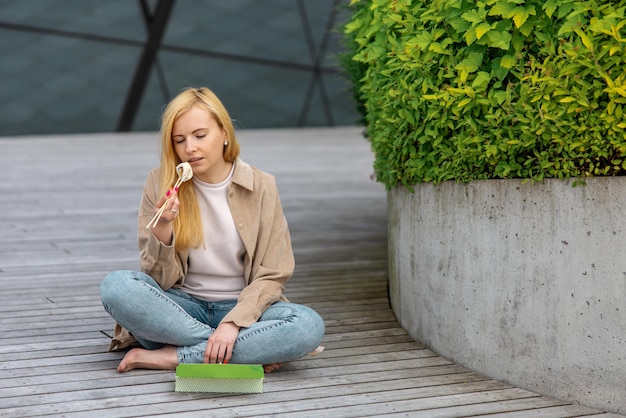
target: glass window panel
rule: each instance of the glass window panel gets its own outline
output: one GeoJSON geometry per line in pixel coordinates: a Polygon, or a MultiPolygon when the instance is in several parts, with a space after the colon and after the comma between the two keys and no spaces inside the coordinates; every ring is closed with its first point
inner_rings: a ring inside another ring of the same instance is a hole
{"type": "Polygon", "coordinates": [[[328,100],[330,104],[336,126],[340,126],[353,125],[358,124],[361,118],[357,111],[356,105],[353,99],[352,85],[348,80],[345,75],[334,73],[329,73],[324,76],[324,82],[328,96],[328,100]]]}
{"type": "Polygon", "coordinates": [[[159,57],[165,71],[167,83],[173,95],[186,87],[205,86],[211,88],[225,104],[238,128],[254,128],[284,126],[296,126],[308,83],[310,72],[243,62],[235,62],[207,57],[169,52],[161,52],[159,57]]]}
{"type": "MultiPolygon", "coordinates": [[[[159,80],[157,67],[155,66],[151,72],[145,89],[144,94],[136,115],[135,121],[132,127],[132,131],[154,131],[160,129],[160,117],[164,107],[170,99],[168,93],[169,87],[164,90],[159,80]]],[[[178,90],[171,92],[178,93],[178,90]]]]}
{"type": "MultiPolygon", "coordinates": [[[[164,78],[159,77],[156,65],[147,76],[147,84],[131,129],[136,130],[157,130],[160,113],[170,97],[186,86],[205,85],[214,89],[226,104],[239,128],[288,127],[325,125],[330,111],[335,125],[353,124],[357,118],[349,83],[336,73],[341,70],[336,57],[341,50],[341,36],[337,31],[327,32],[327,25],[336,5],[334,0],[263,0],[177,0],[168,25],[157,61],[162,63],[164,78]],[[312,59],[319,56],[324,41],[329,43],[320,69],[326,97],[322,96],[317,82],[308,99],[309,84],[315,70],[312,59]],[[307,27],[314,43],[313,56],[310,50],[307,27]]],[[[1,0],[0,8],[0,135],[114,131],[124,106],[147,32],[139,1],[117,0],[1,0]]],[[[336,24],[346,18],[345,5],[350,0],[340,0],[336,24]]],[[[153,11],[158,0],[147,0],[148,7],[153,11]]]]}
{"type": "Polygon", "coordinates": [[[146,38],[147,31],[138,1],[118,0],[2,0],[0,4],[0,22],[10,23],[40,28],[104,36],[143,42],[146,38]]]}
{"type": "Polygon", "coordinates": [[[302,22],[298,10],[298,2],[293,0],[234,0],[209,2],[197,0],[179,0],[176,5],[163,42],[168,45],[192,48],[226,54],[305,64],[312,64],[302,22]]]}
{"type": "Polygon", "coordinates": [[[15,64],[0,68],[0,134],[6,135],[27,133],[32,134],[78,132],[98,132],[114,130],[125,98],[140,50],[136,48],[99,42],[83,41],[78,39],[32,33],[8,31],[0,29],[0,54],[4,61],[15,64]]]}

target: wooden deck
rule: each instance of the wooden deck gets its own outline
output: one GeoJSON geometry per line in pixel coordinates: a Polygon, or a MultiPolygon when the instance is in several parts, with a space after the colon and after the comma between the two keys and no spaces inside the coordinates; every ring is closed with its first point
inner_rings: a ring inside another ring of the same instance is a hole
{"type": "Polygon", "coordinates": [[[411,339],[397,324],[387,302],[386,196],[382,186],[370,180],[372,157],[358,128],[239,131],[243,159],[277,176],[285,212],[290,224],[297,264],[296,273],[286,292],[290,300],[309,305],[319,311],[327,323],[323,354],[288,363],[278,372],[266,376],[263,395],[186,394],[174,392],[174,372],[138,370],[119,375],[114,369],[124,354],[106,352],[113,323],[100,304],[98,289],[101,278],[112,269],[137,268],[136,212],[147,171],[157,162],[157,134],[114,134],[43,137],[0,138],[0,282],[0,417],[55,416],[216,416],[355,417],[376,416],[445,417],[474,416],[540,417],[610,416],[602,412],[552,399],[474,373],[441,357],[411,339]]]}

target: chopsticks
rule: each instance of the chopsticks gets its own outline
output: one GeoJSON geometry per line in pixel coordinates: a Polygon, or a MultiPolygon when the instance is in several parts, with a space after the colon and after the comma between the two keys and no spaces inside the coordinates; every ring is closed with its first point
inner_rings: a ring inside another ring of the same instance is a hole
{"type": "MultiPolygon", "coordinates": [[[[146,229],[150,228],[150,226],[155,227],[163,213],[168,202],[170,201],[171,197],[169,197],[164,203],[148,224],[147,223],[146,229]]],[[[175,189],[181,185],[183,181],[180,177],[175,184],[173,189],[175,189]]]]}
{"type": "MultiPolygon", "coordinates": [[[[183,162],[176,167],[176,171],[179,177],[175,184],[173,188],[176,189],[184,182],[187,181],[193,177],[193,172],[191,167],[188,162],[183,162]]],[[[146,229],[150,228],[150,226],[155,227],[163,213],[167,204],[171,198],[170,196],[163,204],[159,210],[150,221],[146,226],[146,229]]]]}

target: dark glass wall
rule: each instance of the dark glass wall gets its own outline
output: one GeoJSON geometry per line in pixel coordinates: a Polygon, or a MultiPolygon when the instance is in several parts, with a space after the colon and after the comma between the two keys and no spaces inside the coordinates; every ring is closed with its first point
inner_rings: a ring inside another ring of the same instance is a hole
{"type": "Polygon", "coordinates": [[[0,135],[156,130],[161,109],[173,95],[188,86],[208,86],[222,98],[239,128],[291,127],[353,125],[357,119],[348,81],[340,72],[337,55],[342,51],[337,27],[345,18],[345,0],[1,0],[0,5],[0,135]]]}

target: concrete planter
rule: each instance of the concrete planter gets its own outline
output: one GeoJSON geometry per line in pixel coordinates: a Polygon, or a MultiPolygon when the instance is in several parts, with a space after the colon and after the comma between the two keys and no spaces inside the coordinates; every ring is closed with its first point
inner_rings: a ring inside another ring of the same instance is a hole
{"type": "Polygon", "coordinates": [[[403,187],[390,191],[388,197],[391,302],[397,318],[410,335],[442,355],[470,369],[539,393],[609,411],[626,414],[626,178],[591,178],[586,185],[573,188],[570,181],[551,180],[528,185],[516,180],[494,180],[461,184],[450,182],[437,185],[419,184],[412,193],[403,187]]]}

